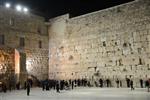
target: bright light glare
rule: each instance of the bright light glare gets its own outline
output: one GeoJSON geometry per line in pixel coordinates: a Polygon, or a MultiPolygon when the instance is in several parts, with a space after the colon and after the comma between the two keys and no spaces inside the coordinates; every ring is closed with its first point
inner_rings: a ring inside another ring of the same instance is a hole
{"type": "Polygon", "coordinates": [[[22,6],[21,5],[17,5],[16,8],[17,11],[22,11],[22,6]]]}
{"type": "Polygon", "coordinates": [[[28,12],[29,11],[28,8],[24,7],[26,8],[23,8],[24,13],[25,12],[28,12]]]}
{"type": "Polygon", "coordinates": [[[5,6],[6,8],[10,8],[11,6],[11,4],[10,3],[6,3],[5,6]]]}

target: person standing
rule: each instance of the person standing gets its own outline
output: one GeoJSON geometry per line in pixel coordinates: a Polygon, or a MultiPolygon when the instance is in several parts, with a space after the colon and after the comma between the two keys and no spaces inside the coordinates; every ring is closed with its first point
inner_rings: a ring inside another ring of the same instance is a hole
{"type": "Polygon", "coordinates": [[[59,88],[59,82],[57,82],[56,87],[56,92],[59,93],[60,93],[59,88]]]}
{"type": "Polygon", "coordinates": [[[103,79],[100,79],[99,82],[101,89],[103,86],[103,79]]]}
{"type": "Polygon", "coordinates": [[[127,87],[129,88],[130,86],[130,79],[128,78],[126,78],[127,87]]]}
{"type": "Polygon", "coordinates": [[[27,82],[27,96],[29,96],[30,92],[30,84],[31,83],[27,82]]]}
{"type": "Polygon", "coordinates": [[[42,81],[42,89],[44,92],[45,88],[45,81],[42,81]]]}
{"type": "Polygon", "coordinates": [[[50,90],[49,89],[49,82],[47,80],[46,85],[46,91],[50,90]]]}
{"type": "Polygon", "coordinates": [[[106,86],[109,87],[109,79],[106,79],[106,86]]]}
{"type": "Polygon", "coordinates": [[[122,81],[120,79],[120,86],[122,89],[122,81]]]}
{"type": "Polygon", "coordinates": [[[120,82],[118,78],[117,78],[116,82],[117,86],[118,89],[119,87],[119,82],[120,82]]]}
{"type": "Polygon", "coordinates": [[[134,80],[130,80],[130,84],[131,90],[134,90],[133,81],[134,80]]]}
{"type": "Polygon", "coordinates": [[[72,91],[74,88],[74,83],[73,79],[71,83],[72,87],[72,91]]]}
{"type": "Polygon", "coordinates": [[[144,80],[140,79],[140,85],[142,89],[143,87],[143,81],[144,80]]]}
{"type": "MultiPolygon", "coordinates": [[[[149,87],[149,83],[148,78],[145,82],[145,87],[148,88],[149,87]]],[[[149,88],[148,91],[149,93],[149,88]]]]}

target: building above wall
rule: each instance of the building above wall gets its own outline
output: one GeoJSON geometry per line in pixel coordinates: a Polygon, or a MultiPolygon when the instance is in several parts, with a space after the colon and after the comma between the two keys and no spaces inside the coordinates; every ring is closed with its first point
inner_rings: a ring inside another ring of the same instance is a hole
{"type": "Polygon", "coordinates": [[[19,31],[23,33],[26,32],[30,33],[34,33],[44,35],[48,35],[47,32],[47,26],[45,24],[45,18],[40,16],[35,15],[31,13],[30,12],[26,13],[19,12],[13,9],[2,7],[4,6],[0,6],[0,25],[1,23],[0,28],[1,30],[5,30],[6,28],[11,30],[15,30],[19,32],[19,31]]]}

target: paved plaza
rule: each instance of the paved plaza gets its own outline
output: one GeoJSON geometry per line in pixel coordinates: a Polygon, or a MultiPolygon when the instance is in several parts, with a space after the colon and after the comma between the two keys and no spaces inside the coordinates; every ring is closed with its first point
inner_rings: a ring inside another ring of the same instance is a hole
{"type": "Polygon", "coordinates": [[[129,90],[131,89],[123,88],[118,89],[116,88],[83,88],[77,88],[73,90],[61,91],[61,93],[55,93],[57,92],[53,90],[49,91],[41,91],[43,90],[39,88],[35,88],[31,90],[31,92],[30,96],[27,96],[25,90],[15,91],[5,93],[7,94],[1,93],[0,94],[0,100],[150,100],[150,93],[148,93],[146,89],[136,89],[133,91],[129,90]]]}

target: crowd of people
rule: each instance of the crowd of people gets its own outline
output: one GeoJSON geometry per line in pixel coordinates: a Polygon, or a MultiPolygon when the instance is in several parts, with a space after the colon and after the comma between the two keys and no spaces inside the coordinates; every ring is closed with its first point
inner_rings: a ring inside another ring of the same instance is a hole
{"type": "MultiPolygon", "coordinates": [[[[96,80],[94,83],[96,85],[94,85],[89,81],[87,79],[67,80],[69,81],[61,80],[48,80],[48,79],[40,82],[41,84],[42,89],[44,92],[44,90],[48,91],[52,89],[57,90],[55,91],[59,93],[62,90],[70,90],[75,88],[76,87],[92,87],[94,86],[103,88],[104,87],[113,87],[112,84],[111,80],[109,79],[99,79],[97,84],[96,80]]],[[[140,88],[148,88],[148,92],[150,92],[150,79],[145,80],[141,79],[139,81],[140,88]]],[[[131,88],[131,90],[134,90],[135,89],[134,82],[132,79],[128,78],[124,79],[126,80],[126,86],[127,88],[131,88]]],[[[124,87],[122,85],[122,81],[117,78],[115,81],[117,89],[118,88],[124,87]]]]}
{"type": "MultiPolygon", "coordinates": [[[[39,87],[41,87],[43,91],[48,91],[52,89],[57,91],[56,92],[60,93],[61,90],[71,90],[75,88],[76,87],[90,87],[94,86],[103,88],[104,87],[113,87],[112,85],[112,81],[109,79],[105,79],[105,80],[101,78],[100,80],[99,78],[98,83],[96,80],[94,83],[94,85],[89,81],[87,79],[67,80],[68,81],[64,80],[50,80],[48,79],[40,81],[39,87]]],[[[20,82],[16,83],[16,86],[15,86],[17,90],[23,89],[27,90],[27,94],[29,97],[30,92],[30,88],[32,88],[33,84],[33,83],[32,79],[26,79],[28,80],[24,82],[24,84],[23,88],[20,88],[20,82]]],[[[140,79],[139,82],[141,88],[148,88],[148,92],[150,92],[150,79],[147,79],[146,81],[142,79],[140,79]]],[[[128,78],[124,79],[126,80],[126,86],[127,88],[131,88],[131,90],[134,90],[135,89],[134,85],[134,81],[132,79],[128,78]]],[[[8,88],[11,92],[12,86],[11,84],[10,84],[7,89],[7,86],[4,82],[1,87],[2,87],[2,91],[6,93],[8,88]]],[[[122,81],[118,79],[114,80],[116,84],[115,86],[118,88],[122,87],[122,81]]]]}
{"type": "MultiPolygon", "coordinates": [[[[140,88],[145,88],[143,87],[148,88],[148,92],[150,92],[149,87],[150,89],[150,79],[145,80],[141,79],[139,80],[140,88]]],[[[111,80],[107,79],[106,80],[100,79],[99,78],[99,82],[100,86],[99,84],[100,87],[104,87],[104,83],[106,87],[112,87],[111,80]]],[[[133,79],[128,78],[124,79],[126,80],[126,86],[127,88],[131,88],[131,90],[134,90],[135,88],[133,79]]],[[[117,78],[115,81],[116,82],[116,86],[117,88],[122,87],[122,81],[117,78]]]]}
{"type": "Polygon", "coordinates": [[[84,87],[88,86],[88,83],[86,79],[81,79],[83,80],[77,79],[79,80],[67,80],[69,81],[61,80],[57,81],[59,80],[47,80],[41,81],[42,85],[42,90],[44,91],[45,90],[49,90],[54,89],[55,90],[56,89],[58,93],[60,89],[61,90],[66,90],[75,89],[73,88],[78,86],[78,87],[82,86],[86,86],[84,87]]]}

